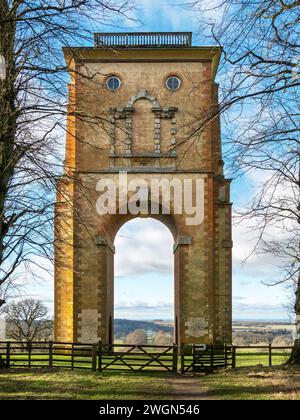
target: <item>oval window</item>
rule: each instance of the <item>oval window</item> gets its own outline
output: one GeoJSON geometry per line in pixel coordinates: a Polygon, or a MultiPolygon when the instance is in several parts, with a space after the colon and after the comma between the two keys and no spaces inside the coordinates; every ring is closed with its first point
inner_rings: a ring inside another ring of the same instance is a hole
{"type": "Polygon", "coordinates": [[[166,82],[167,88],[171,91],[175,91],[179,89],[181,84],[181,80],[179,78],[175,76],[172,76],[168,78],[166,82]]]}
{"type": "Polygon", "coordinates": [[[115,76],[112,76],[108,78],[106,82],[106,85],[109,90],[114,91],[119,89],[121,85],[121,82],[119,78],[115,76]]]}

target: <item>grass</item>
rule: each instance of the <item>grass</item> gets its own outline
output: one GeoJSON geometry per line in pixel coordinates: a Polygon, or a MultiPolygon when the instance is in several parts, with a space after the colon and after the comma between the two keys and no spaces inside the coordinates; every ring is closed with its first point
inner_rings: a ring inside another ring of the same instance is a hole
{"type": "MultiPolygon", "coordinates": [[[[112,372],[94,373],[90,371],[76,371],[56,370],[52,372],[33,369],[24,370],[0,371],[0,400],[45,400],[49,399],[66,400],[100,400],[104,399],[111,400],[167,400],[172,399],[172,391],[170,387],[169,375],[162,373],[152,373],[112,372]]],[[[235,400],[300,400],[300,367],[289,367],[279,366],[270,368],[254,367],[240,368],[233,370],[226,370],[199,377],[199,392],[204,392],[208,399],[235,400]]]]}
{"type": "MultiPolygon", "coordinates": [[[[265,366],[269,366],[269,356],[267,352],[255,351],[251,350],[251,351],[244,349],[237,349],[236,358],[236,367],[248,367],[260,365],[265,366]]],[[[290,355],[291,351],[289,350],[278,350],[272,349],[272,366],[280,365],[284,364],[288,359],[290,355]]]]}
{"type": "Polygon", "coordinates": [[[235,370],[230,370],[219,372],[203,377],[199,380],[200,386],[205,388],[209,397],[224,400],[300,400],[300,367],[291,367],[277,366],[279,367],[265,368],[258,367],[248,368],[239,368],[235,370]]]}
{"type": "MultiPolygon", "coordinates": [[[[22,369],[13,369],[8,372],[0,371],[0,399],[78,399],[99,400],[103,399],[114,400],[143,399],[149,400],[154,399],[165,400],[170,399],[171,393],[169,381],[166,381],[167,372],[136,372],[120,371],[116,372],[116,367],[124,369],[124,366],[111,366],[113,370],[93,373],[91,369],[91,356],[83,357],[81,352],[76,357],[75,367],[87,367],[89,369],[72,371],[55,368],[52,373],[48,369],[48,354],[32,355],[32,369],[27,369],[28,356],[15,353],[12,357],[12,369],[14,364],[24,365],[22,369]]],[[[238,349],[236,363],[237,369],[221,371],[199,378],[199,390],[206,390],[208,398],[231,400],[300,399],[300,368],[289,368],[281,365],[287,360],[289,353],[283,350],[274,351],[272,358],[273,367],[268,367],[269,360],[267,352],[250,352],[246,349],[238,349]]],[[[70,355],[61,354],[54,357],[55,366],[64,365],[70,367],[70,355]]],[[[140,360],[137,356],[135,364],[140,360]]],[[[169,361],[170,356],[164,356],[169,361]]]]}
{"type": "Polygon", "coordinates": [[[99,374],[88,371],[65,371],[59,370],[52,372],[45,372],[33,370],[21,371],[23,370],[14,371],[0,373],[0,400],[16,399],[19,400],[43,400],[52,399],[63,400],[68,399],[77,400],[96,400],[107,399],[111,400],[168,399],[169,387],[165,380],[165,376],[161,375],[142,373],[120,373],[108,372],[99,374]]]}

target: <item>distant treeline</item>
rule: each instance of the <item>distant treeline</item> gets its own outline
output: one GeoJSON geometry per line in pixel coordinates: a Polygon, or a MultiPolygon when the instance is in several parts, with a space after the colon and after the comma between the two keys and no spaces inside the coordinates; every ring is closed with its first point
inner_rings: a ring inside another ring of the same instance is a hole
{"type": "Polygon", "coordinates": [[[293,344],[293,336],[291,331],[286,330],[282,330],[262,331],[258,330],[254,331],[249,329],[249,331],[238,331],[240,332],[234,331],[233,334],[233,344],[242,346],[255,345],[255,344],[266,345],[271,344],[275,346],[289,346],[293,344]]]}
{"type": "Polygon", "coordinates": [[[169,325],[164,325],[157,322],[151,321],[127,320],[129,319],[114,319],[114,332],[116,338],[121,338],[126,336],[134,331],[138,329],[144,329],[147,333],[151,332],[156,333],[154,332],[162,331],[167,332],[173,334],[173,326],[169,325]]]}

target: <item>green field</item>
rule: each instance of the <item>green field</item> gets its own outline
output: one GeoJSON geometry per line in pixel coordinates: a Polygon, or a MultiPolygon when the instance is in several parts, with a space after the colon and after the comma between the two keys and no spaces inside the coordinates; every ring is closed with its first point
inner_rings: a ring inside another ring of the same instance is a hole
{"type": "MultiPolygon", "coordinates": [[[[260,365],[265,366],[269,366],[269,356],[267,352],[257,351],[254,349],[250,351],[247,349],[237,349],[236,358],[236,367],[248,367],[260,365]]],[[[276,366],[281,365],[286,363],[289,358],[290,350],[276,350],[272,349],[272,366],[276,366]]]]}

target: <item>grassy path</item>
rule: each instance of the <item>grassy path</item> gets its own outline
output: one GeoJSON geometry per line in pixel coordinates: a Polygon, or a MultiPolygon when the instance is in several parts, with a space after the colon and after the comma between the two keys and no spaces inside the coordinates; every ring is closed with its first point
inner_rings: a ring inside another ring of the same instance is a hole
{"type": "Polygon", "coordinates": [[[175,375],[177,376],[170,376],[167,380],[168,385],[169,383],[170,389],[170,395],[172,399],[179,400],[205,400],[218,399],[209,394],[207,387],[203,386],[199,377],[183,376],[175,375]]]}

